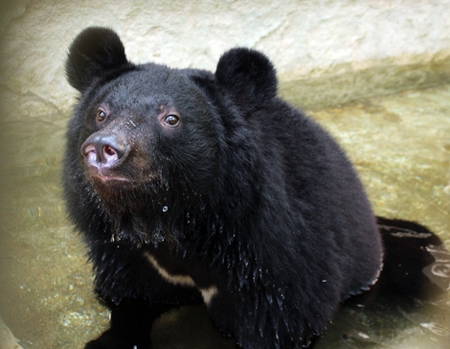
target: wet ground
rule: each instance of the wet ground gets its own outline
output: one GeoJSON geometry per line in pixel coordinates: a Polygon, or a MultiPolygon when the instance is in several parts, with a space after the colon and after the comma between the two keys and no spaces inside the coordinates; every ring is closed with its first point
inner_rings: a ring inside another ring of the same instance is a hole
{"type": "MultiPolygon", "coordinates": [[[[66,219],[61,193],[60,176],[60,161],[62,156],[64,131],[68,116],[68,112],[13,121],[3,120],[0,126],[3,132],[0,144],[2,150],[1,169],[4,180],[0,184],[2,199],[0,223],[0,314],[24,348],[82,348],[84,342],[97,336],[107,325],[108,312],[96,302],[92,293],[92,279],[90,265],[86,262],[84,246],[66,219]]],[[[336,137],[348,153],[361,176],[377,214],[389,217],[398,217],[418,221],[435,231],[450,249],[450,85],[419,91],[409,91],[394,95],[363,100],[347,105],[307,111],[336,137]]],[[[342,309],[326,334],[318,343],[317,349],[330,348],[440,348],[450,348],[450,294],[418,306],[409,307],[401,302],[379,302],[370,308],[348,307],[342,309]]],[[[211,325],[203,307],[188,307],[167,315],[155,326],[153,334],[155,348],[233,348],[233,341],[222,337],[211,325]]]]}

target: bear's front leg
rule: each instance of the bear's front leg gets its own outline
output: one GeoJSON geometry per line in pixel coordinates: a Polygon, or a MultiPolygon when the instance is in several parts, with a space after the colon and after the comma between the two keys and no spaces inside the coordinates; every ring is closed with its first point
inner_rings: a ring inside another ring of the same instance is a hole
{"type": "Polygon", "coordinates": [[[109,305],[111,310],[111,315],[110,328],[106,331],[98,338],[86,344],[85,349],[147,349],[151,348],[150,334],[153,322],[163,313],[171,309],[173,305],[158,304],[150,305],[149,300],[139,299],[124,299],[117,305],[109,305]]]}

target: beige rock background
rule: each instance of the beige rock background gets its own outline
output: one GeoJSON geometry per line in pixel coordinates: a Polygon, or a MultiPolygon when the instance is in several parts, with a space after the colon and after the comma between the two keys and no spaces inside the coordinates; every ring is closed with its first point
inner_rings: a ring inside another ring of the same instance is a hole
{"type": "Polygon", "coordinates": [[[83,28],[93,25],[108,26],[116,30],[124,41],[128,58],[135,62],[153,61],[175,67],[193,67],[214,70],[217,60],[226,49],[235,46],[248,46],[265,52],[276,64],[281,82],[281,92],[289,90],[289,98],[298,104],[306,106],[329,105],[372,95],[389,93],[412,88],[433,86],[450,80],[450,0],[387,0],[381,1],[327,0],[258,0],[252,1],[230,0],[170,1],[42,0],[3,0],[0,25],[1,47],[1,90],[3,97],[3,117],[14,119],[68,110],[74,101],[75,91],[69,87],[64,78],[64,61],[69,43],[83,28]]]}

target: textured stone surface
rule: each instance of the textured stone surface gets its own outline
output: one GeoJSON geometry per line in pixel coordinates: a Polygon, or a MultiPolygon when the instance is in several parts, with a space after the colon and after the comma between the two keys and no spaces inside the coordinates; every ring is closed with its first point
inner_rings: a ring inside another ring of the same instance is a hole
{"type": "Polygon", "coordinates": [[[197,1],[158,1],[132,0],[127,2],[100,0],[12,0],[3,5],[0,27],[2,54],[0,69],[3,116],[15,119],[23,117],[67,110],[73,102],[75,93],[65,82],[63,65],[68,46],[73,38],[86,26],[97,25],[113,27],[123,39],[129,58],[136,62],[154,61],[176,67],[194,67],[214,70],[217,60],[226,49],[237,45],[255,48],[263,51],[273,60],[278,70],[283,89],[297,86],[296,101],[306,105],[331,104],[371,95],[396,91],[406,88],[431,86],[442,81],[450,81],[450,22],[444,13],[450,13],[450,2],[445,0],[395,0],[385,1],[319,0],[197,1]]]}

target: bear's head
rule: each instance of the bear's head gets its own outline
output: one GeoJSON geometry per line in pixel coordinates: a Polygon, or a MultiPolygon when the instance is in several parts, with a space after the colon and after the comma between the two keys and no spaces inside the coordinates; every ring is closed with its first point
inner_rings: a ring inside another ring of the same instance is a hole
{"type": "Polygon", "coordinates": [[[251,181],[252,173],[241,174],[234,172],[230,179],[230,166],[241,169],[255,166],[254,153],[246,151],[252,146],[251,126],[249,120],[253,111],[276,97],[277,85],[275,70],[267,58],[259,52],[242,48],[233,49],[224,54],[220,59],[215,73],[193,69],[173,69],[153,63],[138,65],[127,60],[122,42],[114,31],[104,28],[92,27],[81,32],[70,46],[66,67],[68,81],[81,95],[68,128],[68,141],[65,159],[65,176],[71,175],[74,180],[66,185],[66,190],[80,192],[76,187],[82,186],[90,200],[95,200],[115,215],[128,210],[136,213],[136,207],[172,207],[184,202],[192,202],[205,195],[219,195],[223,186],[238,185],[232,181],[251,181]]]}

